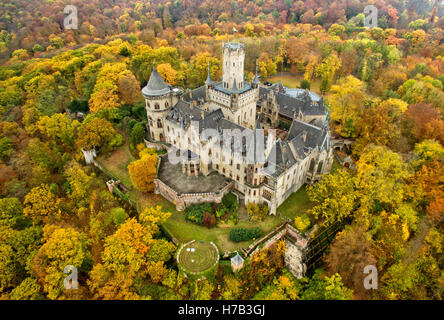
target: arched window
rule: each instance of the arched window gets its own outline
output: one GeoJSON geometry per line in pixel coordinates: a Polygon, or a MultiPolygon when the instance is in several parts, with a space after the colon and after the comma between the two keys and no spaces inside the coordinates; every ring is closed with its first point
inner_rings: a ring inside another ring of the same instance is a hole
{"type": "Polygon", "coordinates": [[[165,108],[168,108],[169,106],[169,104],[166,100],[165,104],[165,108]]]}
{"type": "Polygon", "coordinates": [[[153,127],[153,120],[150,115],[149,118],[150,127],[153,127]]]}
{"type": "Polygon", "coordinates": [[[160,109],[160,107],[158,103],[155,103],[155,108],[156,110],[160,109]]]}
{"type": "Polygon", "coordinates": [[[150,108],[150,105],[148,101],[146,101],[146,104],[147,108],[150,108]]]}
{"type": "Polygon", "coordinates": [[[162,142],[164,139],[164,137],[162,133],[160,135],[159,133],[159,138],[162,142]]]}
{"type": "Polygon", "coordinates": [[[158,128],[162,128],[162,123],[161,119],[158,119],[157,122],[157,126],[158,128]]]}
{"type": "Polygon", "coordinates": [[[309,171],[310,170],[312,172],[313,172],[315,164],[315,162],[313,158],[310,163],[309,171]]]}
{"type": "Polygon", "coordinates": [[[323,164],[323,161],[320,161],[318,165],[317,172],[317,173],[321,173],[323,164]]]}

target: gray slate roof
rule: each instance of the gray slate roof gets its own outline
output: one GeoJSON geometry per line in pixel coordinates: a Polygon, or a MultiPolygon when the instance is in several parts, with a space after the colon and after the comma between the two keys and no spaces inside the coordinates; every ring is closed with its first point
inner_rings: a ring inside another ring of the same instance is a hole
{"type": "Polygon", "coordinates": [[[239,254],[238,252],[234,257],[231,258],[231,263],[236,266],[241,266],[244,261],[244,260],[239,254]]]}
{"type": "Polygon", "coordinates": [[[240,94],[245,92],[251,89],[251,84],[247,82],[244,82],[244,84],[242,88],[241,89],[237,89],[237,88],[235,85],[235,83],[233,83],[233,87],[232,89],[228,89],[224,88],[222,82],[219,82],[214,85],[214,87],[215,89],[229,95],[236,93],[240,94]]]}
{"type": "Polygon", "coordinates": [[[156,67],[154,67],[149,80],[147,84],[142,90],[142,94],[145,96],[158,96],[166,94],[170,92],[171,90],[171,86],[167,85],[164,80],[157,71],[156,67]]]}
{"type": "Polygon", "coordinates": [[[304,90],[300,91],[297,97],[284,93],[277,91],[280,86],[275,86],[275,90],[261,86],[259,90],[259,97],[265,100],[272,90],[279,106],[279,112],[280,114],[289,118],[293,118],[296,111],[297,115],[300,111],[305,115],[325,115],[325,107],[322,99],[316,101],[312,99],[312,96],[309,91],[304,90]]]}
{"type": "Polygon", "coordinates": [[[320,150],[329,148],[329,138],[328,127],[319,127],[294,119],[287,135],[287,139],[283,141],[278,139],[272,149],[267,159],[267,166],[264,170],[266,174],[276,177],[280,176],[285,170],[286,168],[290,167],[298,161],[306,158],[310,154],[311,150],[317,148],[320,150]]]}

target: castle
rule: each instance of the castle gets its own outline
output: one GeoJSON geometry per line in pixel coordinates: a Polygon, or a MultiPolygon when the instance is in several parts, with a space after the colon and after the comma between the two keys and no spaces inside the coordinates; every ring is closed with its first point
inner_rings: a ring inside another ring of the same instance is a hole
{"type": "Polygon", "coordinates": [[[224,193],[233,190],[242,201],[268,204],[271,214],[276,214],[277,208],[292,193],[297,191],[303,184],[318,181],[324,173],[329,172],[333,161],[328,122],[328,113],[321,98],[312,92],[300,89],[287,89],[280,83],[268,87],[261,85],[257,71],[252,82],[245,81],[244,72],[245,46],[240,43],[222,43],[223,69],[221,82],[212,81],[208,67],[208,76],[203,86],[184,92],[165,83],[155,67],[146,86],[141,90],[146,102],[148,137],[146,141],[148,145],[161,145],[169,150],[168,155],[161,159],[160,175],[156,180],[156,191],[171,201],[180,209],[191,203],[210,201],[219,201],[224,193]],[[240,135],[238,151],[224,147],[233,145],[233,133],[240,135]],[[181,155],[178,162],[171,164],[177,154],[181,155]]]}

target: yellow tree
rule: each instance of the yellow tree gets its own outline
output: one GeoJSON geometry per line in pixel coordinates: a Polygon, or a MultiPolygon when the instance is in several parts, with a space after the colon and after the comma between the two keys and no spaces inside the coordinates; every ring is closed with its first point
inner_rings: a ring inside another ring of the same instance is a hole
{"type": "Polygon", "coordinates": [[[388,146],[393,145],[398,141],[401,134],[401,116],[407,109],[408,104],[402,100],[391,98],[366,109],[360,125],[360,136],[354,149],[354,153],[358,153],[366,145],[371,143],[388,146]]]}
{"type": "Polygon", "coordinates": [[[131,181],[138,190],[144,192],[151,192],[154,190],[154,186],[153,179],[155,178],[157,169],[157,154],[145,154],[140,159],[133,162],[128,165],[129,172],[131,181]]]}
{"type": "Polygon", "coordinates": [[[81,124],[76,120],[72,121],[69,117],[64,114],[57,113],[51,116],[45,116],[41,117],[37,123],[37,126],[40,132],[48,138],[48,139],[53,141],[57,144],[61,144],[65,146],[70,148],[74,146],[74,142],[76,130],[81,124]]]}
{"type": "Polygon", "coordinates": [[[346,137],[354,137],[359,133],[357,128],[363,112],[365,103],[368,98],[365,92],[365,86],[363,82],[352,76],[348,76],[348,77],[340,79],[338,83],[331,88],[332,94],[328,101],[331,103],[331,118],[336,124],[336,130],[342,135],[346,137]]]}
{"type": "Polygon", "coordinates": [[[311,200],[316,203],[314,207],[308,211],[317,218],[322,218],[325,222],[326,225],[339,221],[352,214],[355,206],[356,194],[354,187],[354,179],[349,172],[345,170],[340,170],[325,176],[320,182],[312,186],[308,186],[308,194],[311,200]]]}
{"type": "Polygon", "coordinates": [[[170,64],[168,63],[163,63],[165,64],[160,64],[156,67],[158,72],[168,84],[175,85],[176,85],[176,83],[178,75],[176,70],[172,68],[170,64]]]}
{"type": "Polygon", "coordinates": [[[397,206],[403,201],[406,191],[405,181],[410,175],[407,166],[403,161],[400,155],[389,150],[387,147],[370,144],[364,150],[357,164],[356,186],[358,190],[358,198],[360,201],[360,213],[365,216],[369,211],[373,210],[376,203],[388,205],[393,208],[397,206]]]}
{"type": "Polygon", "coordinates": [[[24,203],[23,214],[31,218],[36,222],[39,222],[43,220],[46,220],[51,217],[52,218],[60,216],[60,211],[59,206],[61,200],[51,193],[48,185],[43,184],[43,185],[34,188],[25,196],[24,203]]]}
{"type": "Polygon", "coordinates": [[[139,216],[139,220],[142,225],[149,230],[150,233],[155,234],[159,231],[158,224],[161,224],[165,222],[171,215],[171,213],[169,212],[162,211],[162,207],[161,206],[157,206],[155,207],[149,207],[142,211],[139,216]]]}
{"type": "Polygon", "coordinates": [[[94,147],[100,147],[112,140],[116,134],[116,133],[111,123],[105,119],[101,118],[95,118],[90,121],[82,124],[79,133],[76,143],[78,147],[83,149],[88,150],[94,147]]]}
{"type": "Polygon", "coordinates": [[[45,242],[40,248],[33,260],[32,273],[36,278],[47,294],[49,299],[57,299],[64,292],[64,280],[67,275],[63,272],[67,266],[72,266],[76,267],[78,271],[82,271],[83,263],[92,258],[87,248],[90,242],[86,235],[72,228],[63,228],[53,225],[45,225],[43,229],[43,238],[45,242]]]}
{"type": "Polygon", "coordinates": [[[120,105],[118,93],[118,89],[117,85],[108,80],[97,83],[96,84],[94,91],[89,100],[89,107],[91,111],[95,112],[99,111],[103,109],[111,109],[119,107],[120,105]]]}
{"type": "Polygon", "coordinates": [[[74,201],[78,207],[88,203],[88,199],[90,194],[90,189],[92,185],[93,181],[93,176],[87,175],[80,165],[74,160],[69,163],[66,166],[64,174],[65,175],[70,186],[71,191],[70,196],[74,201]]]}
{"type": "Polygon", "coordinates": [[[91,277],[88,283],[94,294],[98,298],[110,299],[123,298],[136,298],[137,284],[148,276],[152,282],[157,283],[161,281],[167,276],[168,271],[163,262],[170,259],[176,248],[172,243],[162,239],[153,239],[151,231],[138,222],[134,218],[127,221],[112,235],[106,238],[105,243],[105,248],[102,255],[102,264],[95,265],[91,273],[91,277]]]}
{"type": "Polygon", "coordinates": [[[324,93],[330,90],[332,83],[336,73],[341,67],[341,61],[335,53],[331,53],[326,59],[324,59],[321,63],[316,66],[316,75],[320,77],[322,81],[321,80],[321,85],[320,90],[324,93]]]}

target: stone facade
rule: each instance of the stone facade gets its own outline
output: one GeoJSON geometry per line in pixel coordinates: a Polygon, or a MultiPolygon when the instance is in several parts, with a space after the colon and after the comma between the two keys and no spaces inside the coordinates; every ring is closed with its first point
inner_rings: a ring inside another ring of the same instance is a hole
{"type": "MultiPolygon", "coordinates": [[[[204,86],[182,93],[181,89],[174,89],[165,84],[155,68],[146,87],[141,91],[146,98],[148,119],[149,141],[166,144],[182,155],[181,166],[183,174],[205,176],[216,173],[233,181],[233,188],[241,193],[246,202],[264,203],[269,206],[271,214],[276,214],[278,206],[284,202],[290,194],[297,191],[303,184],[315,182],[321,179],[322,175],[329,172],[333,161],[327,113],[322,98],[311,92],[299,89],[290,93],[280,84],[269,87],[261,86],[257,72],[252,82],[246,82],[243,77],[243,68],[245,53],[243,44],[226,42],[223,46],[223,76],[221,82],[213,82],[209,73],[204,86]],[[223,142],[233,138],[225,136],[225,131],[230,130],[241,135],[255,134],[258,128],[265,128],[262,155],[255,152],[253,162],[247,151],[258,147],[258,138],[254,138],[253,142],[242,142],[242,155],[223,148],[223,142]],[[271,129],[278,127],[283,122],[287,122],[289,128],[285,138],[277,138],[271,129]],[[211,136],[202,139],[201,135],[204,130],[214,132],[211,136]]],[[[165,187],[161,177],[156,184],[158,191],[171,201],[176,201],[181,208],[183,204],[204,200],[200,195],[175,195],[165,187]]],[[[177,193],[177,189],[168,187],[177,193]]]]}

